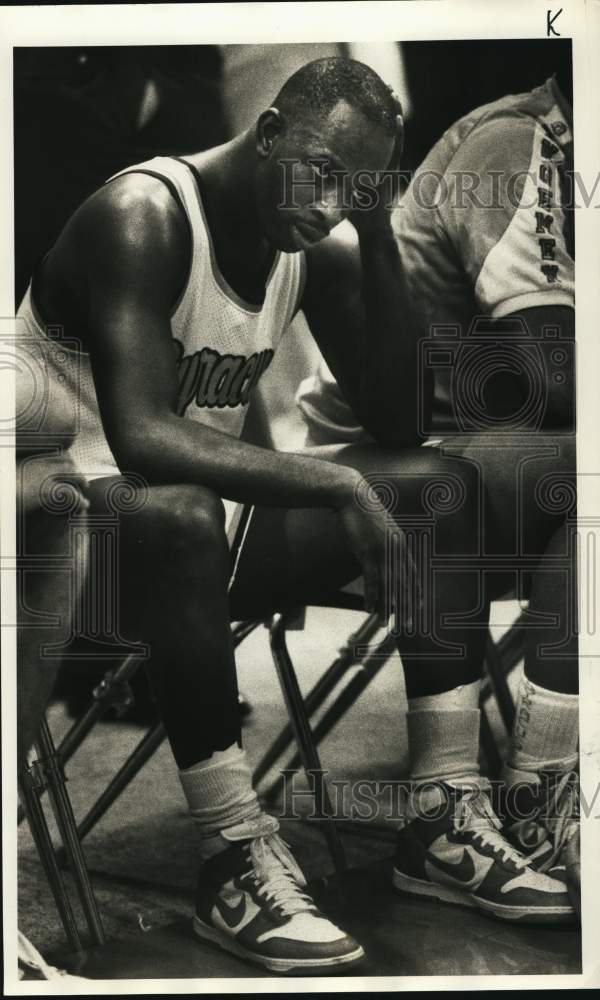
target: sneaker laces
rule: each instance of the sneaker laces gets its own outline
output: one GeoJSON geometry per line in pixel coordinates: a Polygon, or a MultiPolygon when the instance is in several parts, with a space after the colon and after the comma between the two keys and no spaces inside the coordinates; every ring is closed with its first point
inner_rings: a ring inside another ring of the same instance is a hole
{"type": "Polygon", "coordinates": [[[579,808],[578,775],[576,769],[563,773],[554,783],[550,794],[544,803],[537,807],[532,815],[514,824],[513,829],[522,837],[526,837],[535,825],[541,832],[539,846],[527,857],[530,863],[546,853],[548,849],[548,841],[546,834],[550,835],[551,852],[538,869],[543,873],[555,866],[565,846],[577,830],[577,819],[579,808]]]}
{"type": "Polygon", "coordinates": [[[254,871],[254,881],[260,884],[258,895],[273,903],[280,908],[284,916],[291,916],[297,913],[315,909],[315,904],[309,896],[302,892],[300,887],[306,886],[306,879],[290,851],[288,844],[277,834],[266,836],[258,836],[249,842],[249,851],[254,871]]]}
{"type": "Polygon", "coordinates": [[[520,869],[526,867],[530,860],[514,848],[501,832],[502,826],[501,822],[494,812],[488,797],[483,789],[476,787],[465,791],[457,802],[453,819],[454,827],[457,832],[468,832],[484,846],[490,846],[495,853],[500,853],[503,861],[510,860],[520,869]]]}

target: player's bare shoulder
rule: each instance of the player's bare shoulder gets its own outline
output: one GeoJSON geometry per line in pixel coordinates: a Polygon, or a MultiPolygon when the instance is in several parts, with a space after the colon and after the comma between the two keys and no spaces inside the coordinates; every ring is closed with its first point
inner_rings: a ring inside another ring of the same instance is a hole
{"type": "Polygon", "coordinates": [[[138,261],[146,266],[159,265],[176,274],[178,266],[184,266],[190,252],[190,237],[189,224],[181,205],[177,202],[169,188],[159,178],[140,173],[128,173],[114,179],[91,195],[74,214],[65,230],[87,266],[103,268],[110,261],[131,266],[138,261]]]}

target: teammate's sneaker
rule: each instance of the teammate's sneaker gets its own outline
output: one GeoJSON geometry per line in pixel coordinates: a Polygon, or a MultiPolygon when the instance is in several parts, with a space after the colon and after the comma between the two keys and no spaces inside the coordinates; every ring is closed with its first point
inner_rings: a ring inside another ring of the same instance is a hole
{"type": "Polygon", "coordinates": [[[455,788],[440,782],[439,787],[443,800],[439,806],[421,812],[398,833],[397,853],[393,873],[393,886],[400,891],[476,908],[499,918],[516,921],[554,924],[573,921],[574,913],[564,884],[544,873],[540,873],[529,867],[527,859],[502,835],[500,821],[494,812],[486,792],[481,788],[455,788]]]}
{"type": "Polygon", "coordinates": [[[579,777],[576,770],[562,772],[544,772],[540,774],[540,785],[532,786],[530,808],[524,800],[527,787],[519,786],[519,807],[526,817],[513,822],[507,821],[505,828],[507,837],[527,858],[530,866],[566,883],[573,907],[580,915],[580,851],[579,828],[579,777]]]}
{"type": "Polygon", "coordinates": [[[194,931],[199,938],[216,944],[243,959],[252,961],[278,973],[324,974],[340,971],[365,957],[362,947],[325,917],[303,889],[306,884],[303,874],[283,840],[275,833],[236,842],[204,863],[200,870],[194,931]]]}

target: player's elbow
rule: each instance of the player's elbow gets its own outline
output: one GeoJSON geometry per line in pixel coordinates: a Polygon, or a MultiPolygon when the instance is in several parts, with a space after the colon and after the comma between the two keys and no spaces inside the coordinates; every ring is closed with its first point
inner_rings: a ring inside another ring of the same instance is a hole
{"type": "Polygon", "coordinates": [[[154,420],[146,418],[126,422],[128,426],[113,431],[107,435],[110,447],[119,469],[123,474],[134,473],[151,482],[157,474],[161,449],[159,427],[154,420]]]}

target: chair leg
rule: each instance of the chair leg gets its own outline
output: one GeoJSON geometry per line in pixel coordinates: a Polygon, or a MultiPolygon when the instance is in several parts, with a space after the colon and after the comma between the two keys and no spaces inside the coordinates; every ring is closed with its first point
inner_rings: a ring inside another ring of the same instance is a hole
{"type": "MultiPolygon", "coordinates": [[[[360,661],[355,651],[360,644],[368,643],[379,627],[378,615],[370,615],[355,632],[350,635],[336,658],[307,695],[304,703],[309,717],[320,706],[334,689],[346,672],[360,661]]],[[[275,762],[288,748],[292,744],[294,737],[291,725],[287,723],[266,752],[254,771],[254,783],[258,784],[275,762]]]]}
{"type": "Polygon", "coordinates": [[[67,938],[70,950],[80,952],[83,948],[70,900],[65,888],[61,871],[58,865],[44,812],[40,800],[40,793],[46,785],[36,761],[32,766],[21,771],[18,778],[20,800],[29,825],[39,858],[43,868],[62,924],[67,938]]]}
{"type": "Polygon", "coordinates": [[[75,752],[96,723],[112,704],[116,692],[130,680],[145,661],[140,657],[129,655],[116,670],[108,672],[94,690],[93,695],[93,702],[81,717],[69,730],[57,748],[57,753],[62,764],[66,763],[75,752]]]}
{"type": "Polygon", "coordinates": [[[324,824],[324,831],[336,873],[347,871],[347,863],[344,850],[333,816],[330,798],[323,776],[324,772],[314,740],[306,710],[292,662],[286,645],[285,619],[280,613],[272,618],[270,625],[270,641],[272,653],[290,720],[297,741],[305,772],[310,782],[310,773],[323,780],[315,780],[315,801],[317,813],[324,824]]]}
{"type": "MultiPolygon", "coordinates": [[[[361,668],[342,690],[326,711],[313,730],[313,737],[317,747],[343,716],[352,706],[387,662],[396,649],[396,644],[392,637],[386,636],[371,654],[361,663],[361,668]]],[[[279,793],[283,784],[283,778],[279,777],[264,795],[268,802],[279,793]]],[[[288,764],[288,769],[293,769],[298,766],[299,758],[297,752],[288,764]]]]}
{"type": "Polygon", "coordinates": [[[77,827],[77,832],[80,842],[89,833],[156,751],[166,737],[165,729],[162,723],[157,723],[143,738],[77,827]]]}
{"type": "Polygon", "coordinates": [[[75,820],[66,787],[64,773],[60,764],[47,722],[43,720],[37,743],[40,756],[45,772],[50,800],[88,926],[91,938],[94,944],[104,944],[105,936],[100,915],[89,876],[82,848],[78,838],[75,820]]]}

